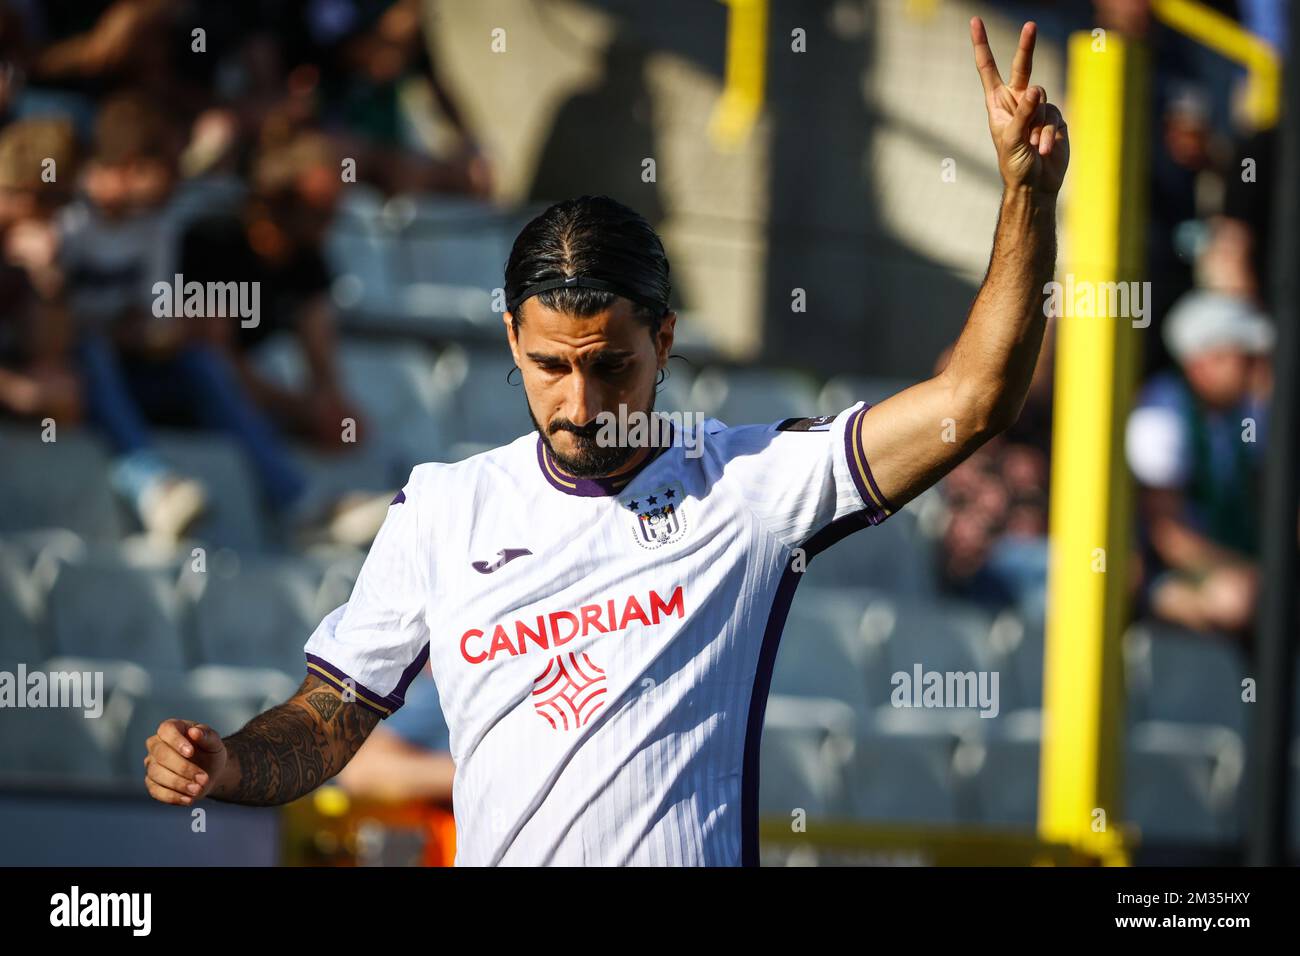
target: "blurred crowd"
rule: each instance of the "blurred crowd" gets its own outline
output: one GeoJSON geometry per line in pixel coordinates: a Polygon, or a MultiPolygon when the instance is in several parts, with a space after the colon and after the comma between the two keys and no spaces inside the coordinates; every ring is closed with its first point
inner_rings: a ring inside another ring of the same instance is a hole
{"type": "MultiPolygon", "coordinates": [[[[1150,281],[1151,325],[1141,333],[1142,381],[1124,435],[1127,461],[1137,485],[1134,613],[1250,647],[1259,590],[1260,481],[1267,448],[1272,346],[1275,338],[1269,258],[1277,158],[1276,130],[1254,130],[1241,108],[1246,72],[1163,25],[1153,14],[1149,0],[1097,0],[1093,3],[1054,4],[1046,12],[1008,3],[1061,33],[1097,26],[1149,42],[1154,62],[1145,281],[1150,281]]],[[[1047,574],[1047,498],[1051,419],[1051,360],[1044,355],[1020,424],[957,468],[944,485],[951,516],[945,533],[943,575],[949,588],[971,599],[1042,614],[1047,574]]],[[[1278,0],[1222,0],[1209,4],[1280,50],[1284,43],[1288,5],[1278,0]]]]}
{"type": "Polygon", "coordinates": [[[209,497],[200,476],[177,473],[153,447],[157,426],[218,430],[236,440],[252,465],[268,507],[292,539],[369,543],[389,502],[373,494],[326,492],[313,486],[285,447],[289,438],[342,453],[365,439],[365,424],[340,382],[335,359],[335,318],[323,242],[347,182],[364,182],[385,193],[444,193],[488,197],[492,171],[431,59],[423,5],[416,0],[265,0],[256,4],[202,4],[180,0],[0,0],[0,416],[93,427],[113,453],[112,483],[149,535],[173,543],[203,514],[209,497]],[[310,373],[305,387],[293,391],[260,375],[250,356],[273,335],[293,337],[310,373]],[[190,282],[209,292],[191,305],[190,282]]]}

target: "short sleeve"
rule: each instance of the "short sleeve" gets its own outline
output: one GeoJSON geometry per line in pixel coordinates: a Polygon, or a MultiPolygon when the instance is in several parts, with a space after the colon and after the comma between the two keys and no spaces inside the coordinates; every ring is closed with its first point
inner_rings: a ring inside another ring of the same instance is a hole
{"type": "Polygon", "coordinates": [[[365,560],[348,602],[328,614],[306,642],[305,652],[308,671],[341,690],[353,692],[356,701],[386,718],[403,706],[408,686],[428,660],[429,633],[426,608],[430,584],[429,543],[421,526],[419,502],[411,481],[397,494],[365,560]]]}
{"type": "Polygon", "coordinates": [[[871,525],[881,524],[894,510],[882,494],[872,474],[861,440],[861,421],[870,405],[861,401],[835,415],[810,418],[792,418],[769,424],[723,428],[706,436],[705,446],[711,448],[725,477],[737,485],[749,508],[777,539],[789,547],[797,546],[836,520],[856,515],[871,525]]]}

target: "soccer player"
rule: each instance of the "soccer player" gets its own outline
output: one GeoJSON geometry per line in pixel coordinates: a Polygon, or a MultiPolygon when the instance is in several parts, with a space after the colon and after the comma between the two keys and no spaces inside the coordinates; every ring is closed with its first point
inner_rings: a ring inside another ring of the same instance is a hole
{"type": "Polygon", "coordinates": [[[338,773],[380,720],[399,709],[414,674],[430,666],[450,731],[459,864],[735,865],[757,863],[757,756],[771,671],[801,562],[849,532],[878,524],[1017,418],[1045,331],[1041,292],[1054,273],[1056,197],[1069,159],[1065,123],[1030,77],[1036,26],[1025,24],[1007,83],[1000,76],[980,20],[970,30],[1005,191],[988,272],[945,370],[871,408],[860,401],[836,415],[730,428],[710,418],[700,427],[674,426],[670,442],[610,441],[603,413],[648,412],[674,339],[668,265],[661,242],[641,217],[610,199],[586,197],[552,206],[522,230],[507,261],[505,330],[537,431],[456,464],[421,464],[396,495],[348,602],[328,615],[306,643],[307,677],[295,696],[223,740],[210,727],[179,719],[165,721],[147,743],[147,789],[159,801],[186,806],[201,798],[268,806],[297,799],[338,773]],[[943,441],[943,420],[956,421],[957,441],[943,441]]]}

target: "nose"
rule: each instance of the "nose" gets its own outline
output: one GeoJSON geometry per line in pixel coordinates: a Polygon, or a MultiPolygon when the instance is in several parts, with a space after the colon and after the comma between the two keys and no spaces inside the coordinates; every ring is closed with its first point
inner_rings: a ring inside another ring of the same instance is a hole
{"type": "Polygon", "coordinates": [[[588,373],[580,368],[575,368],[570,376],[569,390],[566,399],[565,415],[576,427],[584,427],[593,422],[602,409],[601,402],[602,397],[598,385],[588,373]]]}

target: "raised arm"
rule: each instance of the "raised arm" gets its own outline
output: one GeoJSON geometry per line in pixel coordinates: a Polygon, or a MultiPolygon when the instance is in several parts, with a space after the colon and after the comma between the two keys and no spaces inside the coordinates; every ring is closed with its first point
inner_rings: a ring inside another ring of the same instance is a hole
{"type": "Polygon", "coordinates": [[[1042,342],[1046,320],[1042,307],[1044,288],[1053,276],[1056,251],[1056,199],[1068,164],[1069,148],[1064,120],[1041,87],[1029,86],[1037,30],[1032,22],[1023,27],[1009,85],[1001,80],[982,21],[975,17],[970,24],[976,64],[983,83],[990,128],[1005,188],[988,271],[944,371],[872,407],[861,419],[863,449],[882,493],[896,508],[927,489],[981,445],[1015,421],[1023,405],[1042,342]]]}
{"type": "Polygon", "coordinates": [[[223,802],[263,806],[284,804],[308,793],[339,772],[355,754],[380,719],[378,713],[343,698],[342,692],[310,674],[291,699],[255,717],[241,730],[223,740],[208,726],[180,719],[165,720],[146,744],[146,789],[159,802],[189,806],[206,795],[223,802]]]}

